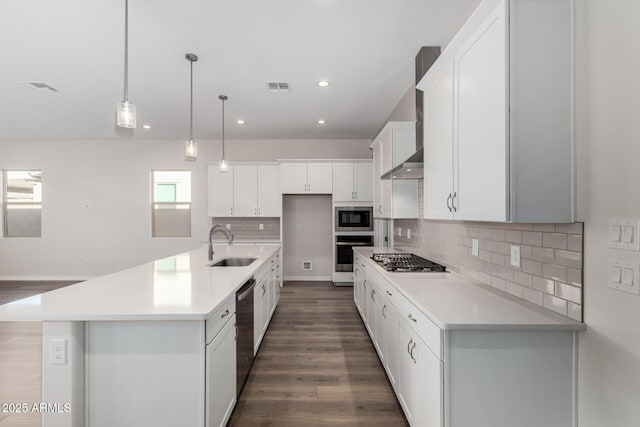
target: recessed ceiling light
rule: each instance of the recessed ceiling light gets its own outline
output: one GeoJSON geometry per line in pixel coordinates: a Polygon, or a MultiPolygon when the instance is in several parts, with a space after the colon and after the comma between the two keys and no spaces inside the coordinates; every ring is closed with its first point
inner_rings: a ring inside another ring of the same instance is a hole
{"type": "Polygon", "coordinates": [[[144,127],[142,128],[147,129],[151,129],[151,126],[147,124],[146,124],[142,126],[144,127]]]}
{"type": "Polygon", "coordinates": [[[245,123],[245,121],[241,119],[239,119],[235,122],[240,125],[246,124],[245,123]]]}
{"type": "Polygon", "coordinates": [[[325,80],[320,80],[322,81],[318,81],[317,84],[320,87],[325,87],[329,86],[329,82],[325,80]]]}
{"type": "Polygon", "coordinates": [[[326,124],[326,120],[322,119],[321,119],[316,122],[321,125],[322,125],[326,124]]]}

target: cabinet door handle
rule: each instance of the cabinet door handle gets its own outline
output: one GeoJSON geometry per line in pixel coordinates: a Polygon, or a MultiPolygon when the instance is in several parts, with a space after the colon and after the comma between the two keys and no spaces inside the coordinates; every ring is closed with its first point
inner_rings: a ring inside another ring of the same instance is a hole
{"type": "Polygon", "coordinates": [[[382,309],[382,315],[386,320],[387,318],[387,317],[385,313],[386,305],[387,304],[385,304],[382,309]]]}
{"type": "Polygon", "coordinates": [[[411,320],[415,323],[417,323],[417,319],[416,319],[410,314],[409,313],[408,318],[411,320]]]}
{"type": "Polygon", "coordinates": [[[366,290],[367,283],[367,280],[365,279],[363,282],[363,286],[366,290]]]}
{"type": "Polygon", "coordinates": [[[414,350],[416,346],[416,345],[415,341],[412,347],[411,346],[410,355],[411,358],[414,362],[414,364],[418,361],[414,358],[413,353],[414,350]]]}
{"type": "Polygon", "coordinates": [[[228,309],[224,311],[226,312],[221,315],[221,319],[225,317],[230,314],[229,310],[228,309]]]}
{"type": "Polygon", "coordinates": [[[457,196],[457,192],[454,192],[452,198],[452,207],[454,212],[457,212],[457,208],[455,202],[455,200],[457,196]]]}
{"type": "Polygon", "coordinates": [[[263,295],[263,298],[266,293],[266,289],[264,285],[262,286],[263,292],[262,297],[263,295]]]}
{"type": "Polygon", "coordinates": [[[358,198],[358,194],[359,193],[355,192],[355,200],[359,199],[358,198]]]}
{"type": "Polygon", "coordinates": [[[372,289],[371,292],[371,298],[375,303],[374,293],[375,295],[375,289],[372,289]]]}
{"type": "Polygon", "coordinates": [[[410,349],[410,347],[413,341],[413,339],[411,338],[407,346],[407,351],[410,356],[411,356],[410,349]]]}
{"type": "Polygon", "coordinates": [[[447,199],[447,207],[450,213],[451,211],[452,213],[452,208],[450,204],[450,202],[452,198],[452,194],[450,192],[447,199]]]}

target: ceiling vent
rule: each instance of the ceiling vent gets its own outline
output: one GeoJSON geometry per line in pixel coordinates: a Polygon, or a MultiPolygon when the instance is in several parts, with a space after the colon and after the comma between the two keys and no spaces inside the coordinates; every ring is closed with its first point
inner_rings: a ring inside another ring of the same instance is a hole
{"type": "Polygon", "coordinates": [[[41,82],[26,82],[22,84],[33,89],[39,92],[48,93],[57,93],[61,92],[57,89],[45,83],[41,82]]]}
{"type": "Polygon", "coordinates": [[[286,93],[290,92],[289,84],[285,82],[270,82],[268,83],[267,83],[269,91],[271,92],[275,92],[286,93]]]}

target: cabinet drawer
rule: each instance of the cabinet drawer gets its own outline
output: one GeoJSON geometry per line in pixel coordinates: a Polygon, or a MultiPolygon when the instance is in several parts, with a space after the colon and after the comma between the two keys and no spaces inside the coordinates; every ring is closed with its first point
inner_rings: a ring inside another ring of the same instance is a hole
{"type": "Polygon", "coordinates": [[[404,297],[399,295],[394,301],[399,315],[416,333],[424,342],[433,353],[440,359],[442,359],[441,345],[441,329],[430,320],[409,301],[404,297]]]}
{"type": "Polygon", "coordinates": [[[214,311],[205,322],[206,344],[210,343],[214,338],[222,329],[228,320],[232,317],[235,312],[235,293],[233,293],[216,309],[214,311]]]}

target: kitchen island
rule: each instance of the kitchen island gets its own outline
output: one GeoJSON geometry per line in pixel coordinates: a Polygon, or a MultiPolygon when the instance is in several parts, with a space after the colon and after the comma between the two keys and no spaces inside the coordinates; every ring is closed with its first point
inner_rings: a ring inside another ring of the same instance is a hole
{"type": "Polygon", "coordinates": [[[374,252],[400,252],[387,248],[355,248],[354,253],[355,276],[354,300],[377,352],[409,423],[417,427],[509,427],[516,425],[523,427],[553,426],[576,427],[577,354],[578,332],[586,329],[585,325],[481,284],[454,272],[412,273],[388,272],[371,259],[374,252]]]}
{"type": "Polygon", "coordinates": [[[0,306],[0,321],[43,321],[43,402],[71,409],[43,413],[43,425],[47,427],[67,426],[188,426],[219,425],[225,422],[234,406],[236,397],[235,366],[235,294],[252,276],[257,281],[266,304],[256,301],[260,315],[253,325],[257,349],[278,301],[280,278],[280,245],[216,246],[213,262],[230,257],[249,257],[257,259],[245,267],[208,267],[206,247],[158,260],[112,274],[0,306]]]}

